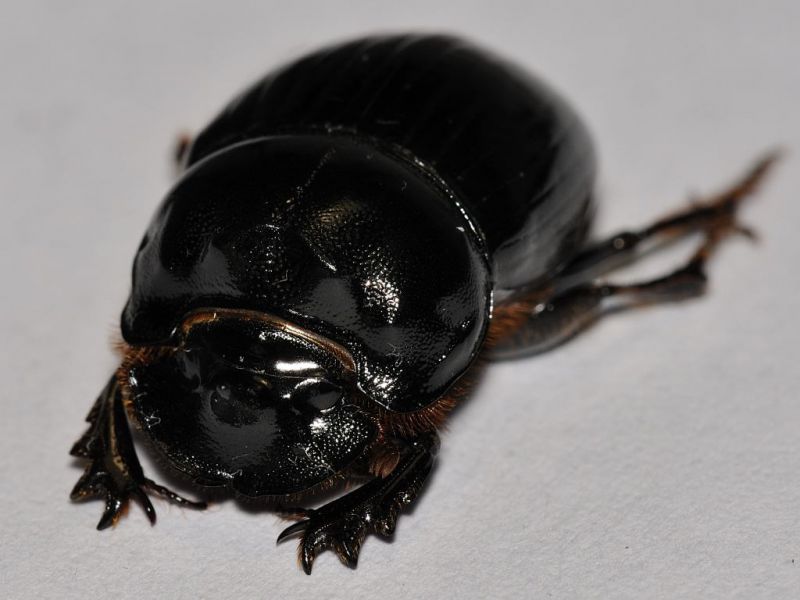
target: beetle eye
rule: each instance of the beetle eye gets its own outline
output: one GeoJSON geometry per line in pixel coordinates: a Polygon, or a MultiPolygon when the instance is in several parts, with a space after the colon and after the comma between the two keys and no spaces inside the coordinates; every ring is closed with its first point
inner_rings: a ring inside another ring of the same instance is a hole
{"type": "Polygon", "coordinates": [[[334,407],[343,395],[342,390],[337,386],[327,381],[321,380],[306,381],[295,389],[293,396],[294,402],[301,407],[305,407],[315,412],[325,412],[334,407]]]}

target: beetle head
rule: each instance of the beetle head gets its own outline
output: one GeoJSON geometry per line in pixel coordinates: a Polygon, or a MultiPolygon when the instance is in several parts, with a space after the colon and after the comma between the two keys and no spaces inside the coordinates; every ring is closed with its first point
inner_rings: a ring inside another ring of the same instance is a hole
{"type": "Polygon", "coordinates": [[[152,362],[131,367],[127,373],[132,408],[143,429],[174,466],[205,485],[227,485],[245,496],[278,496],[301,492],[331,479],[364,454],[364,450],[377,435],[373,419],[357,404],[352,360],[342,347],[285,322],[259,313],[231,310],[206,310],[190,315],[182,325],[177,349],[152,362]]]}

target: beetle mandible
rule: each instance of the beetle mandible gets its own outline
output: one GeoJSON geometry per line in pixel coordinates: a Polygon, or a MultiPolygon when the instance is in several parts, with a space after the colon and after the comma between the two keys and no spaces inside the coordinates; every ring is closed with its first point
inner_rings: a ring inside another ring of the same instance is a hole
{"type": "Polygon", "coordinates": [[[156,515],[147,494],[155,493],[184,506],[203,508],[143,476],[127,421],[135,423],[171,466],[200,486],[224,487],[241,496],[266,498],[279,506],[293,505],[350,478],[367,478],[360,487],[317,509],[294,509],[297,520],[278,539],[300,534],[300,562],[309,574],[317,552],[332,547],[346,565],[354,566],[367,533],[392,534],[399,511],[414,500],[432,467],[438,446],[437,429],[474,379],[483,357],[513,357],[541,352],[569,338],[609,309],[701,295],[708,256],[727,235],[744,229],[736,222],[736,209],[766,173],[775,156],[768,156],[725,192],[644,227],[597,242],[586,242],[594,205],[594,158],[590,137],[576,114],[547,86],[509,63],[456,38],[432,34],[363,38],[318,51],[269,74],[240,95],[180,153],[180,177],[156,213],[135,256],[131,294],[122,314],[123,359],[88,415],[90,426],[71,452],[90,461],[71,498],[105,498],[100,530],[114,523],[131,498],[138,500],[153,523],[156,515]],[[690,260],[660,278],[624,285],[595,281],[621,262],[635,260],[646,246],[697,231],[703,238],[690,260]]]}

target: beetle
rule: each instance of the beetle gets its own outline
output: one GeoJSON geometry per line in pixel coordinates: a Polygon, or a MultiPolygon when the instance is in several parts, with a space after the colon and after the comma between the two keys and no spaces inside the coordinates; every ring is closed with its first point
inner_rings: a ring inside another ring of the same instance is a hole
{"type": "Polygon", "coordinates": [[[88,414],[89,427],[71,452],[90,461],[70,497],[106,499],[99,530],[114,524],[132,497],[155,523],[151,492],[187,507],[203,508],[206,503],[187,500],[144,476],[132,442],[130,419],[168,464],[202,489],[220,487],[242,497],[264,498],[297,519],[278,539],[300,535],[299,559],[308,574],[318,552],[332,547],[346,565],[354,566],[367,533],[392,534],[399,512],[415,499],[432,467],[439,443],[436,431],[479,374],[484,359],[528,356],[560,344],[612,309],[697,296],[704,291],[706,261],[724,237],[745,229],[736,221],[736,208],[762,179],[776,157],[769,154],[728,190],[641,228],[590,243],[588,236],[595,204],[593,147],[585,126],[571,108],[545,84],[505,60],[460,39],[441,35],[394,35],[359,39],[319,50],[269,74],[236,97],[194,140],[180,147],[180,176],[154,215],[135,256],[130,296],[121,317],[122,361],[88,414]],[[660,277],[622,286],[598,278],[661,242],[699,232],[702,240],[688,261],[660,277]],[[317,509],[286,508],[354,478],[364,484],[317,509]]]}

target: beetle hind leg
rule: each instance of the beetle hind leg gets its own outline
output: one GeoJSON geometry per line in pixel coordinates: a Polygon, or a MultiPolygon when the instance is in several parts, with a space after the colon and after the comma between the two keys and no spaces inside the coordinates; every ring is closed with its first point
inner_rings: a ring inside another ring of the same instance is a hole
{"type": "Polygon", "coordinates": [[[375,477],[357,489],[317,509],[301,510],[295,514],[304,518],[285,529],[278,537],[278,543],[296,534],[302,535],[298,550],[300,563],[307,574],[311,573],[313,563],[318,553],[328,548],[333,548],[343,564],[352,568],[356,566],[361,546],[367,534],[374,532],[387,537],[393,534],[399,512],[416,498],[430,471],[438,448],[438,437],[433,433],[427,433],[407,442],[407,446],[394,469],[384,477],[375,477]]]}
{"type": "Polygon", "coordinates": [[[697,231],[709,233],[714,230],[737,231],[753,238],[753,232],[736,221],[736,213],[743,200],[752,194],[763,181],[780,157],[779,151],[772,151],[756,161],[742,177],[720,193],[705,200],[694,202],[687,208],[665,217],[644,228],[619,233],[599,242],[590,244],[576,255],[559,274],[555,284],[557,292],[612,270],[618,266],[635,260],[661,244],[697,231]]]}
{"type": "Polygon", "coordinates": [[[90,427],[72,448],[71,455],[88,459],[90,463],[72,491],[71,500],[78,501],[102,497],[106,502],[105,509],[97,527],[100,531],[114,524],[133,498],[140,504],[151,523],[156,522],[156,512],[148,497],[148,492],[156,493],[177,504],[191,508],[202,509],[206,507],[205,503],[190,501],[145,477],[137,457],[126,418],[122,398],[114,376],[96,401],[87,418],[90,427]]]}
{"type": "Polygon", "coordinates": [[[494,359],[514,358],[543,352],[566,341],[595,322],[602,315],[631,307],[685,299],[702,295],[706,286],[705,264],[721,241],[736,232],[754,238],[753,232],[737,221],[737,210],[743,199],[754,191],[779,156],[774,152],[760,161],[739,181],[722,193],[689,209],[663,219],[637,232],[621,233],[580,253],[546,289],[529,291],[500,303],[496,308],[487,343],[487,354],[494,359]],[[684,265],[662,277],[627,285],[608,283],[584,283],[598,271],[605,272],[619,264],[641,256],[641,246],[648,241],[656,242],[700,230],[704,237],[697,250],[684,265]]]}

